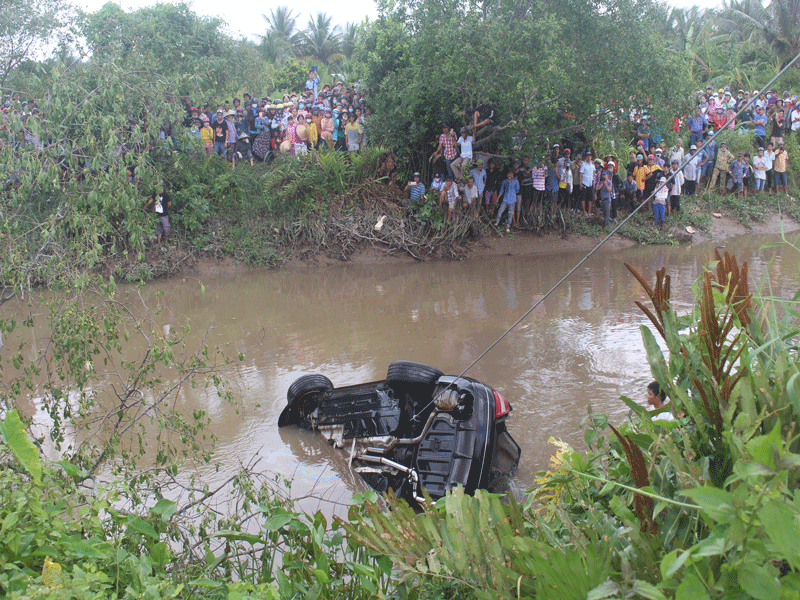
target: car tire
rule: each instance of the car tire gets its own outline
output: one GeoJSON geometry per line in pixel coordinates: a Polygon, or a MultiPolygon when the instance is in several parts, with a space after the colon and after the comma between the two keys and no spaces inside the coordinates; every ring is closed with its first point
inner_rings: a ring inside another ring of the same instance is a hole
{"type": "Polygon", "coordinates": [[[430,366],[414,362],[406,361],[394,361],[389,366],[386,379],[390,386],[394,384],[411,384],[434,385],[444,373],[435,368],[430,366]]]}
{"type": "Polygon", "coordinates": [[[287,392],[287,405],[282,412],[279,418],[278,427],[300,423],[303,414],[309,412],[315,408],[309,401],[308,394],[317,394],[326,392],[334,389],[332,382],[325,376],[317,374],[311,374],[300,377],[291,384],[287,392]]]}

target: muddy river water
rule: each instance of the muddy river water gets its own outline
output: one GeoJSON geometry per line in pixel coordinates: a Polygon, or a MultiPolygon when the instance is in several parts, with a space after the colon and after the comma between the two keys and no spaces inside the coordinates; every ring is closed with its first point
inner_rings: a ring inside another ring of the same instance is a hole
{"type": "MultiPolygon", "coordinates": [[[[336,385],[383,379],[392,360],[411,360],[436,366],[447,374],[458,374],[473,361],[582,257],[578,252],[566,252],[537,258],[513,256],[474,258],[464,262],[435,262],[389,265],[343,265],[215,276],[201,280],[189,276],[151,284],[142,291],[146,301],[163,306],[165,326],[178,326],[188,317],[197,336],[212,324],[208,341],[213,345],[228,345],[228,354],[245,353],[246,359],[227,372],[243,402],[238,411],[216,397],[184,388],[181,400],[187,407],[207,409],[219,440],[218,458],[226,467],[205,474],[210,483],[259,455],[259,466],[294,478],[293,493],[312,492],[333,501],[346,502],[363,484],[347,470],[343,458],[316,435],[292,427],[278,430],[276,423],[292,380],[306,373],[323,373],[336,385]]],[[[546,467],[552,450],[548,438],[559,438],[581,448],[584,443],[581,423],[589,408],[607,413],[612,423],[625,420],[628,410],[619,398],[625,394],[644,405],[646,385],[652,380],[641,342],[640,325],[649,323],[633,302],[647,298],[622,263],[630,262],[651,282],[657,269],[665,265],[671,275],[674,305],[684,313],[691,300],[691,286],[713,252],[714,244],[670,248],[645,246],[598,252],[467,374],[498,389],[514,406],[508,428],[522,448],[522,460],[515,480],[522,490],[530,486],[537,471],[546,467]]],[[[778,237],[751,235],[724,241],[725,247],[750,264],[753,282],[768,270],[774,293],[789,297],[797,288],[798,255],[788,247],[760,249],[778,237]]]]}

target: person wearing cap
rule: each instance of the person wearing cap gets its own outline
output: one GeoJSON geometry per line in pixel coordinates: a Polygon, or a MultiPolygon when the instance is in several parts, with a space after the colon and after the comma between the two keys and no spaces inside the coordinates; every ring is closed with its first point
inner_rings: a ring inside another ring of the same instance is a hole
{"type": "Polygon", "coordinates": [[[443,206],[447,202],[447,213],[445,219],[445,224],[449,223],[453,216],[457,200],[462,197],[459,193],[458,188],[452,177],[448,177],[440,193],[440,205],[443,206]]]}
{"type": "Polygon", "coordinates": [[[607,169],[601,171],[599,180],[596,186],[598,193],[598,197],[599,205],[602,211],[603,219],[602,229],[604,232],[610,223],[611,213],[611,204],[613,196],[613,187],[611,179],[611,174],[607,169]]]}
{"type": "Polygon", "coordinates": [[[421,175],[419,172],[415,172],[411,181],[408,182],[404,189],[405,192],[408,192],[409,197],[401,202],[403,207],[407,206],[409,202],[413,203],[417,201],[420,197],[424,195],[426,190],[424,185],[421,181],[421,175]]]}
{"type": "Polygon", "coordinates": [[[755,187],[755,192],[764,192],[767,176],[767,171],[771,169],[771,163],[765,155],[765,151],[764,147],[759,147],[757,151],[757,155],[752,158],[752,165],[754,173],[755,187]]]}
{"type": "Polygon", "coordinates": [[[441,176],[437,171],[434,176],[430,185],[430,189],[436,191],[437,193],[441,191],[444,186],[444,181],[441,176]]]}
{"type": "Polygon", "coordinates": [[[654,151],[654,160],[655,164],[664,169],[666,162],[664,159],[662,151],[658,149],[654,151]]]}
{"type": "Polygon", "coordinates": [[[699,164],[702,159],[696,145],[691,145],[688,153],[685,158],[685,164],[683,172],[684,177],[683,194],[687,196],[691,196],[695,195],[696,187],[699,176],[699,164]]]}
{"type": "Polygon", "coordinates": [[[703,97],[705,101],[706,102],[710,102],[712,97],[713,97],[713,88],[709,83],[706,88],[706,92],[703,97]]]}
{"type": "Polygon", "coordinates": [[[688,118],[687,121],[687,125],[690,131],[690,145],[693,144],[697,145],[701,144],[708,127],[708,119],[703,115],[700,107],[695,108],[695,115],[688,118]]]}
{"type": "Polygon", "coordinates": [[[645,179],[648,172],[648,165],[645,156],[641,153],[636,154],[637,164],[634,168],[633,172],[635,181],[637,186],[637,200],[640,202],[644,200],[645,179]]]}
{"type": "Polygon", "coordinates": [[[679,164],[683,164],[685,156],[685,152],[684,148],[682,144],[682,140],[679,136],[676,140],[676,144],[671,147],[668,154],[670,165],[674,159],[677,159],[679,164]]]}
{"type": "Polygon", "coordinates": [[[456,142],[460,149],[460,155],[451,162],[450,167],[453,173],[456,182],[463,182],[462,166],[471,164],[473,157],[473,152],[472,148],[473,142],[473,138],[469,134],[469,129],[466,127],[461,127],[460,136],[456,142]]]}
{"type": "Polygon", "coordinates": [[[487,172],[483,167],[483,160],[479,158],[476,162],[476,166],[469,171],[469,176],[472,177],[478,190],[479,202],[483,200],[486,183],[487,172]]]}
{"type": "Polygon", "coordinates": [[[727,142],[721,142],[713,172],[707,188],[707,192],[715,186],[718,178],[719,179],[720,187],[719,191],[720,195],[725,195],[729,164],[736,158],[727,148],[727,142]]]}
{"type": "Polygon", "coordinates": [[[517,198],[519,191],[519,182],[513,170],[509,169],[507,173],[506,178],[502,183],[500,190],[500,207],[496,216],[495,227],[498,227],[502,216],[505,211],[509,212],[506,230],[508,234],[512,225],[517,198]]]}
{"type": "Polygon", "coordinates": [[[747,167],[748,166],[744,160],[744,152],[738,152],[736,160],[732,160],[728,168],[730,176],[728,183],[728,187],[733,195],[741,195],[743,190],[743,180],[747,167]]]}
{"type": "Polygon", "coordinates": [[[788,154],[785,148],[785,144],[782,140],[778,145],[778,149],[775,153],[775,157],[773,165],[773,174],[775,182],[775,187],[776,193],[780,191],[781,186],[783,186],[785,195],[788,195],[788,175],[787,171],[788,165],[788,154]]]}
{"type": "Polygon", "coordinates": [[[673,212],[680,213],[680,199],[684,188],[685,178],[684,172],[680,171],[680,163],[675,157],[671,161],[669,176],[671,179],[668,185],[670,189],[669,203],[666,206],[666,213],[669,217],[673,212]]]}

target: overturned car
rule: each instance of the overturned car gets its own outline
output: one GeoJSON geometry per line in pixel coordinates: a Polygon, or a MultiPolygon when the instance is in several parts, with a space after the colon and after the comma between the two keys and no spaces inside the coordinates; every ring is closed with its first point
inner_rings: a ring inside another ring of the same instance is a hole
{"type": "Polygon", "coordinates": [[[348,453],[353,467],[370,486],[379,492],[390,490],[410,501],[422,502],[424,489],[434,500],[444,496],[448,489],[461,485],[468,494],[479,488],[504,493],[519,462],[520,449],[507,430],[505,425],[512,408],[504,397],[488,386],[471,378],[447,376],[433,367],[413,362],[397,361],[390,364],[386,380],[335,388],[327,377],[316,374],[301,376],[289,387],[286,406],[278,421],[279,427],[295,425],[322,433],[334,446],[348,453]]]}

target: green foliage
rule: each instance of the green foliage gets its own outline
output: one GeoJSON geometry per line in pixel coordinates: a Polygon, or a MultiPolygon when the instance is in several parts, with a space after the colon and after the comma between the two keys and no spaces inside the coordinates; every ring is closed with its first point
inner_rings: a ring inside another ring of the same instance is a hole
{"type": "Polygon", "coordinates": [[[273,82],[275,91],[287,93],[299,93],[303,91],[308,76],[309,70],[305,64],[294,58],[288,58],[274,74],[273,82]]]}
{"type": "Polygon", "coordinates": [[[596,120],[599,106],[612,104],[619,98],[650,96],[653,105],[678,105],[685,79],[680,73],[680,59],[661,50],[665,40],[649,36],[647,23],[658,18],[661,9],[655,4],[586,3],[580,0],[559,3],[557,7],[538,6],[534,9],[512,3],[484,5],[449,2],[383,3],[379,19],[365,28],[356,57],[365,67],[365,83],[375,114],[373,140],[377,134],[401,153],[411,153],[419,163],[435,146],[442,120],[459,126],[471,121],[474,109],[483,97],[497,108],[497,124],[510,126],[495,138],[507,148],[513,135],[531,138],[525,149],[539,149],[548,143],[551,132],[576,125],[589,137],[606,125],[596,120]],[[638,55],[640,60],[636,70],[618,69],[619,57],[638,55]],[[461,60],[455,57],[470,56],[477,49],[496,60],[461,60]],[[588,64],[583,53],[573,51],[577,47],[593,49],[588,64]],[[643,55],[639,51],[642,44],[654,50],[643,55]]]}
{"type": "Polygon", "coordinates": [[[42,479],[42,463],[39,457],[39,452],[30,440],[23,424],[19,417],[19,411],[15,410],[8,411],[5,421],[0,423],[0,433],[3,437],[3,441],[14,454],[17,459],[36,483],[40,483],[42,479]]]}

